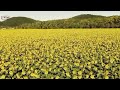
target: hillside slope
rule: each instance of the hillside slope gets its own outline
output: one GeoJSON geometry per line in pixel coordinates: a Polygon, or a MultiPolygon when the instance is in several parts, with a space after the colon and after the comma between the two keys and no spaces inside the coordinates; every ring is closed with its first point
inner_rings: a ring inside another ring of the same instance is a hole
{"type": "Polygon", "coordinates": [[[52,29],[56,28],[54,29],[65,28],[120,28],[120,16],[110,16],[108,17],[99,15],[83,14],[81,15],[76,16],[66,19],[55,20],[43,21],[37,21],[33,19],[25,17],[14,17],[6,20],[2,22],[0,22],[0,26],[3,27],[12,27],[16,28],[29,29],[29,28],[34,29],[52,29]]]}
{"type": "Polygon", "coordinates": [[[13,17],[11,18],[6,20],[2,22],[1,22],[3,26],[13,27],[21,25],[27,23],[33,23],[37,21],[35,20],[30,18],[24,17],[13,17]]]}
{"type": "Polygon", "coordinates": [[[78,15],[71,18],[69,19],[82,19],[80,20],[84,19],[95,18],[104,18],[105,16],[98,15],[86,14],[80,14],[82,15],[78,15]]]}

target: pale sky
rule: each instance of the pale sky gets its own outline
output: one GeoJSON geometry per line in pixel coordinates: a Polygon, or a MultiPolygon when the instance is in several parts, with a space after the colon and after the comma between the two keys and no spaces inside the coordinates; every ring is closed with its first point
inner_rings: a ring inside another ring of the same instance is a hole
{"type": "MultiPolygon", "coordinates": [[[[0,11],[0,17],[3,16],[7,15],[8,16],[13,17],[22,16],[32,18],[36,20],[41,20],[42,21],[46,20],[61,19],[69,18],[75,16],[82,14],[91,14],[98,15],[109,16],[116,15],[120,15],[120,11],[0,11]]],[[[0,19],[1,21],[1,17],[0,19]]]]}

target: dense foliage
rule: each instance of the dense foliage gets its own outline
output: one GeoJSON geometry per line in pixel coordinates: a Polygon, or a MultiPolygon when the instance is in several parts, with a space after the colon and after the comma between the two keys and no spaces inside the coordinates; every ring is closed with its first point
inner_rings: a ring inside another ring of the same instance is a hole
{"type": "Polygon", "coordinates": [[[15,28],[28,29],[32,28],[30,29],[54,29],[55,27],[55,29],[59,28],[57,29],[62,28],[120,28],[120,16],[110,16],[108,17],[96,15],[83,14],[83,15],[76,16],[68,19],[55,20],[47,21],[37,21],[29,18],[17,17],[11,18],[5,21],[1,22],[0,23],[1,28],[5,27],[5,28],[9,27],[7,28],[15,28]]]}
{"type": "Polygon", "coordinates": [[[120,30],[118,29],[104,29],[98,30],[100,29],[96,29],[88,30],[90,29],[82,30],[78,29],[69,30],[71,29],[65,30],[59,29],[57,30],[1,30],[0,33],[0,78],[3,79],[55,79],[107,79],[120,79],[120,30]]]}

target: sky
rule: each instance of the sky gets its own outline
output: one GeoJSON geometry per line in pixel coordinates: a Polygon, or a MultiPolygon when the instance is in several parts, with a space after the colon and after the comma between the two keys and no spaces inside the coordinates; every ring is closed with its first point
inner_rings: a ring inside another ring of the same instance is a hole
{"type": "MultiPolygon", "coordinates": [[[[91,14],[98,15],[109,16],[116,15],[120,15],[120,11],[0,11],[0,18],[2,16],[6,16],[15,17],[22,16],[31,18],[37,20],[45,21],[48,20],[63,19],[70,18],[74,16],[76,16],[82,14],[91,14]]],[[[0,21],[2,21],[1,18],[0,19],[0,21]]]]}

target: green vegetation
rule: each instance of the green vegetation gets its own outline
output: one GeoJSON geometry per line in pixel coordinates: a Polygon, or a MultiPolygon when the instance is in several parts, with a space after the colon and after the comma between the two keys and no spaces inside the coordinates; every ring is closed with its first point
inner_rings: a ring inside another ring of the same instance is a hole
{"type": "Polygon", "coordinates": [[[66,28],[64,29],[69,28],[120,28],[120,16],[110,16],[108,17],[96,15],[84,14],[83,15],[79,15],[68,19],[55,20],[45,21],[37,21],[29,18],[23,17],[14,17],[2,22],[0,22],[0,27],[3,28],[3,27],[6,28],[16,28],[20,29],[18,28],[23,29],[53,29],[66,28]]]}
{"type": "Polygon", "coordinates": [[[36,22],[37,21],[26,17],[14,17],[9,19],[8,19],[2,22],[0,22],[0,27],[8,28],[11,27],[15,28],[15,27],[26,23],[27,24],[36,22]]]}

